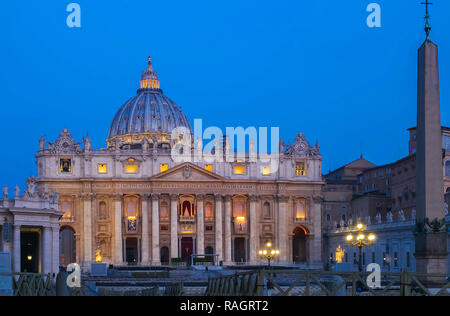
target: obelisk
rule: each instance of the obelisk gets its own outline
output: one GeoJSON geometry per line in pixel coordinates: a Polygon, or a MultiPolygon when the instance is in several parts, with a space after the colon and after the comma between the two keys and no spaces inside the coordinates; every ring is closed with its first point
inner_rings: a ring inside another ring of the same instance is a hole
{"type": "Polygon", "coordinates": [[[416,168],[417,184],[416,190],[417,212],[417,224],[415,245],[416,271],[421,274],[438,273],[447,273],[447,234],[445,225],[443,179],[442,138],[441,128],[438,60],[438,48],[429,38],[430,30],[428,8],[429,4],[427,0],[426,27],[425,25],[426,39],[418,51],[418,65],[417,140],[416,168]]]}

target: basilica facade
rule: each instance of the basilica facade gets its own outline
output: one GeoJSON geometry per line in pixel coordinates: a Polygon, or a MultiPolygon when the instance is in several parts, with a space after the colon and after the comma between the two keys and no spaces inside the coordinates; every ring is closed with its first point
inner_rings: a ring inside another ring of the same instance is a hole
{"type": "MultiPolygon", "coordinates": [[[[43,137],[40,141],[40,149],[37,153],[37,172],[36,185],[39,191],[59,192],[59,207],[63,215],[60,221],[60,265],[76,262],[87,268],[95,259],[117,266],[132,265],[151,266],[183,261],[192,254],[216,255],[216,263],[221,262],[225,265],[240,264],[257,264],[262,262],[257,252],[269,241],[281,251],[277,262],[284,264],[301,264],[320,267],[322,262],[322,227],[321,223],[322,201],[322,159],[319,145],[312,146],[301,133],[292,144],[282,146],[274,168],[274,163],[252,158],[253,153],[251,149],[238,159],[226,159],[235,156],[225,138],[216,142],[214,149],[225,159],[212,162],[202,160],[178,162],[171,155],[174,144],[172,130],[182,127],[192,133],[189,121],[179,106],[163,94],[158,77],[149,58],[147,69],[143,72],[138,93],[123,105],[112,120],[107,141],[107,148],[95,150],[88,136],[81,142],[75,141],[68,129],[63,130],[56,141],[48,143],[43,137]]],[[[191,151],[198,150],[200,141],[191,151]]]]}

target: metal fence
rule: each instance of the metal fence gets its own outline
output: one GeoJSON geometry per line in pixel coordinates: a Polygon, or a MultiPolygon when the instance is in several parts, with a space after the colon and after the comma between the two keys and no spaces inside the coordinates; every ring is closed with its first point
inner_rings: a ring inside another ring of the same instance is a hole
{"type": "Polygon", "coordinates": [[[8,274],[0,274],[0,276],[5,277],[11,277],[12,283],[12,296],[54,296],[55,294],[53,283],[53,280],[50,274],[46,275],[30,273],[10,273],[8,274]]]}
{"type": "Polygon", "coordinates": [[[283,270],[261,270],[249,272],[237,273],[233,275],[209,279],[207,288],[205,292],[205,296],[450,296],[450,290],[449,275],[439,274],[423,274],[411,273],[406,270],[400,273],[380,273],[379,287],[374,287],[366,282],[371,272],[338,272],[303,270],[305,271],[293,270],[289,271],[283,270]]]}

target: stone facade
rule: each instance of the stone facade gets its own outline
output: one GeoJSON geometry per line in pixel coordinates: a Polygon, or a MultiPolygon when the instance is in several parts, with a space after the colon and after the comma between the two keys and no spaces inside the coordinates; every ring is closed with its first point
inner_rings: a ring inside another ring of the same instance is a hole
{"type": "MultiPolygon", "coordinates": [[[[223,264],[244,263],[259,263],[258,250],[269,240],[280,249],[279,263],[298,263],[320,266],[322,241],[321,219],[322,209],[322,159],[319,146],[311,146],[303,135],[299,134],[292,145],[282,144],[280,156],[264,162],[252,150],[240,155],[231,151],[226,141],[222,147],[216,146],[222,154],[222,161],[210,163],[203,160],[192,162],[176,162],[171,155],[175,144],[164,129],[171,124],[160,120],[171,120],[172,110],[165,109],[167,116],[150,115],[155,108],[173,107],[177,112],[176,120],[184,122],[184,116],[170,99],[163,97],[161,89],[148,87],[143,82],[137,96],[122,107],[112,124],[107,142],[109,148],[96,150],[92,148],[90,139],[86,137],[83,142],[76,142],[68,130],[63,130],[57,140],[49,145],[42,137],[37,155],[37,184],[40,189],[47,187],[60,193],[59,204],[64,215],[60,222],[61,231],[65,234],[61,260],[62,266],[74,261],[87,268],[95,259],[95,251],[100,249],[104,262],[116,265],[158,265],[174,259],[184,259],[191,254],[218,254],[223,264]],[[116,119],[129,121],[125,131],[135,131],[133,135],[121,134],[125,129],[116,119]],[[307,233],[303,239],[295,235],[299,227],[307,233]],[[129,113],[139,113],[132,121],[129,113]],[[296,256],[300,250],[306,256],[296,256]]],[[[151,67],[144,75],[157,78],[151,67]]],[[[192,153],[202,147],[198,143],[192,153]]]]}

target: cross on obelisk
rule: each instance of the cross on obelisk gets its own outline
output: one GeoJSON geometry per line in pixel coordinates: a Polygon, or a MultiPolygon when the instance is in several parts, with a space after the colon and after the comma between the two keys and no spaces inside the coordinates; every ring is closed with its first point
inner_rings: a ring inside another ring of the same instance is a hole
{"type": "Polygon", "coordinates": [[[432,3],[427,0],[424,0],[426,1],[421,3],[421,4],[425,5],[426,9],[425,21],[426,19],[425,31],[427,35],[427,39],[429,36],[429,34],[431,30],[431,27],[429,23],[430,16],[429,13],[429,5],[430,5],[434,4],[432,3]]]}

